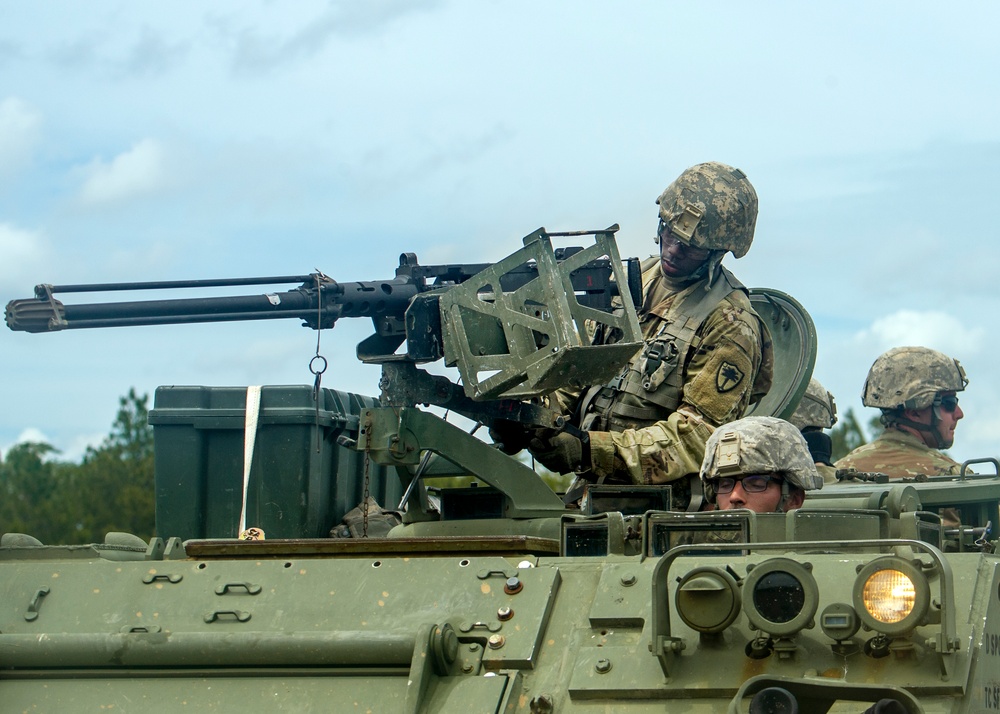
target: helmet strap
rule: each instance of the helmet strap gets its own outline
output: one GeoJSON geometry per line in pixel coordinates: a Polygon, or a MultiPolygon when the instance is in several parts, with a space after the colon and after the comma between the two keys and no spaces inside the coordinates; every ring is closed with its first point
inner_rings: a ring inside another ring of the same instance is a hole
{"type": "Polygon", "coordinates": [[[784,478],[781,483],[781,496],[774,512],[779,513],[785,513],[785,509],[790,497],[790,487],[789,482],[784,478]]]}
{"type": "Polygon", "coordinates": [[[944,443],[937,427],[940,421],[939,407],[931,406],[931,422],[927,424],[909,419],[901,414],[893,419],[892,424],[895,426],[904,426],[910,429],[920,432],[924,437],[925,444],[928,440],[926,436],[930,437],[928,445],[938,449],[944,448],[944,443]]]}
{"type": "Polygon", "coordinates": [[[934,404],[931,408],[931,421],[930,425],[933,430],[933,435],[937,450],[945,448],[945,442],[937,427],[941,420],[940,409],[940,405],[934,404]]]}
{"type": "Polygon", "coordinates": [[[713,250],[705,261],[693,275],[692,277],[696,277],[701,278],[707,276],[706,291],[710,290],[715,281],[721,273],[720,266],[726,251],[718,250],[713,250]]]}

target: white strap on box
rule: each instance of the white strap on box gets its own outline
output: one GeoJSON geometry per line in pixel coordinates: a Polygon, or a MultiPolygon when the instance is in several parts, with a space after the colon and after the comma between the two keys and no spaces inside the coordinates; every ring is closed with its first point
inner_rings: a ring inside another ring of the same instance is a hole
{"type": "Polygon", "coordinates": [[[247,386],[244,439],[244,461],[242,503],[240,518],[237,532],[238,536],[246,530],[246,515],[248,491],[257,429],[258,425],[261,394],[261,386],[247,386]]]}

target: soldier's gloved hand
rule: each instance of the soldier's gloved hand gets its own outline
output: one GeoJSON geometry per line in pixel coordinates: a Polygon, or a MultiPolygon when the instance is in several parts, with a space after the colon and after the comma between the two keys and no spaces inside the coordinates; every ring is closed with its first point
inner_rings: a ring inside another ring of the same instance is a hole
{"type": "Polygon", "coordinates": [[[529,448],[535,459],[549,470],[561,474],[576,472],[589,471],[591,462],[589,442],[585,443],[579,438],[567,432],[550,429],[538,429],[529,443],[529,448]]]}
{"type": "Polygon", "coordinates": [[[503,453],[510,455],[516,454],[528,446],[536,430],[517,422],[505,419],[495,419],[489,430],[490,437],[503,453]]]}

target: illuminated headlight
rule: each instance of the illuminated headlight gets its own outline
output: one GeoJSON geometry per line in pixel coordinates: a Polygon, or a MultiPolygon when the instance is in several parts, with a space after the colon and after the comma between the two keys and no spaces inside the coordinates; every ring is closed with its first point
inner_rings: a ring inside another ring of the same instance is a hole
{"type": "Polygon", "coordinates": [[[742,600],[750,625],[773,636],[785,637],[790,636],[805,628],[814,626],[813,620],[819,601],[817,584],[811,573],[811,564],[798,562],[784,558],[773,558],[753,567],[743,585],[742,600]]]}
{"type": "Polygon", "coordinates": [[[860,569],[854,588],[854,606],[866,628],[889,635],[905,635],[923,622],[928,609],[930,599],[928,582],[923,573],[912,562],[896,557],[886,557],[872,561],[860,569]]]}
{"type": "Polygon", "coordinates": [[[719,633],[733,623],[740,613],[739,587],[735,579],[728,573],[715,567],[698,567],[689,572],[680,579],[675,595],[675,603],[678,614],[689,627],[703,633],[719,633]]]}
{"type": "Polygon", "coordinates": [[[864,581],[862,597],[866,611],[875,619],[881,623],[894,624],[904,619],[912,613],[915,604],[916,590],[913,581],[904,573],[899,570],[878,570],[864,581]]]}

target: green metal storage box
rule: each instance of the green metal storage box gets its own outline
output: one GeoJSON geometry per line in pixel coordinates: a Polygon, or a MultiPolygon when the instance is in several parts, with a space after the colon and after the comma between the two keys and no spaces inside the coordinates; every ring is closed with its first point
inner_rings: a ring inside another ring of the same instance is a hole
{"type": "MultiPolygon", "coordinates": [[[[348,511],[362,502],[366,467],[361,453],[337,443],[342,434],[356,435],[360,410],[378,405],[377,399],[328,389],[320,389],[318,413],[311,386],[262,386],[255,442],[247,491],[246,525],[262,528],[268,538],[324,538],[348,511]]],[[[154,430],[155,455],[156,531],[161,537],[200,538],[236,538],[243,500],[244,442],[247,387],[163,386],[157,389],[149,420],[154,430]]],[[[398,477],[372,461],[368,465],[370,493],[384,508],[395,508],[403,492],[398,477]]]]}

